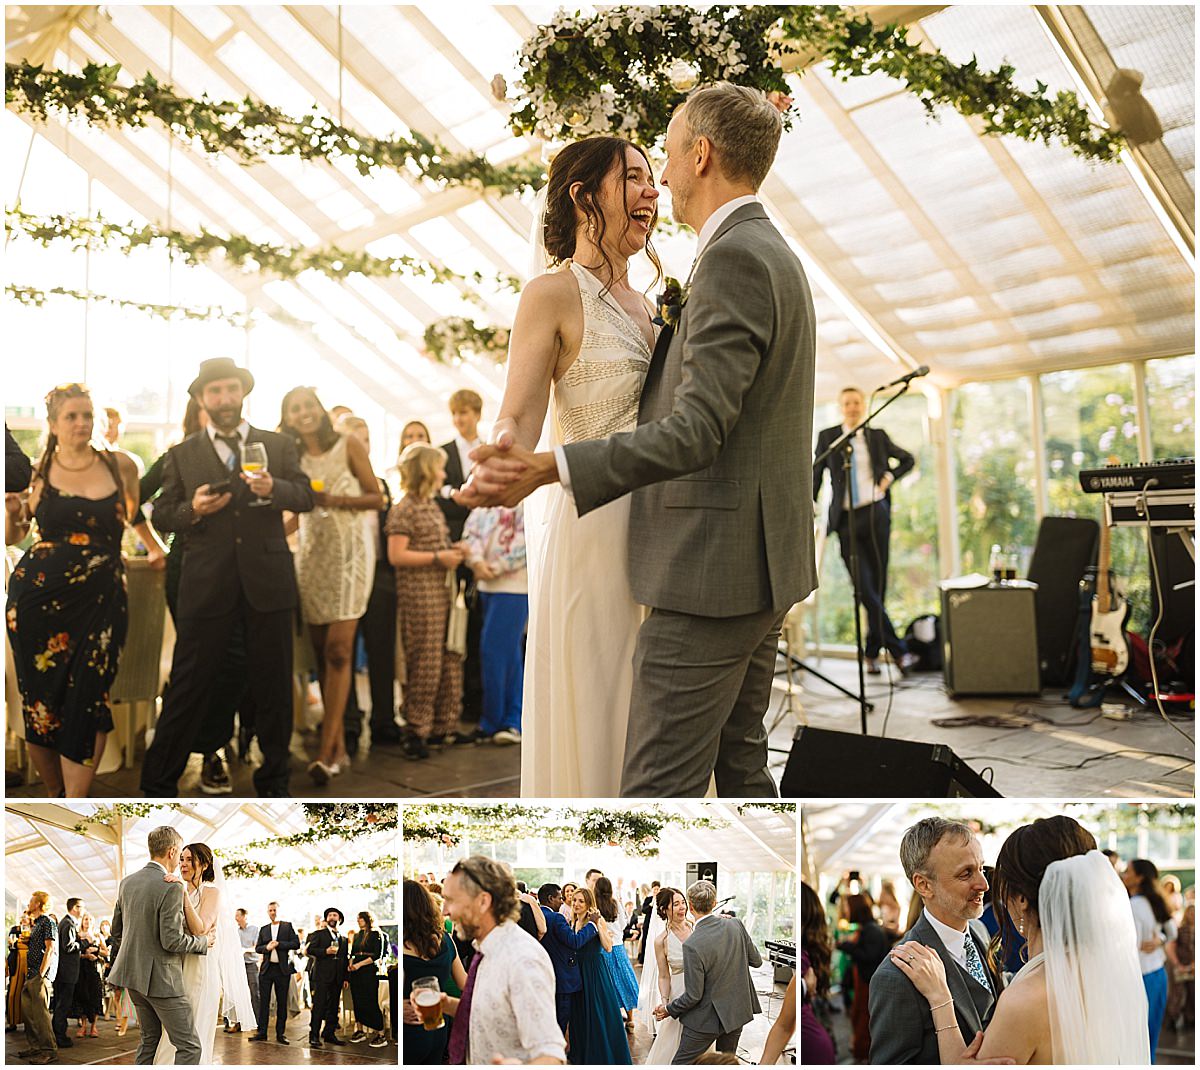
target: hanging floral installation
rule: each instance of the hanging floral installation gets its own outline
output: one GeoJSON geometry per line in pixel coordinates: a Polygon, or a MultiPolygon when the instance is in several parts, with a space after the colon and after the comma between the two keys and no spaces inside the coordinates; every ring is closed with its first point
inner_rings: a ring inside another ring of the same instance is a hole
{"type": "MultiPolygon", "coordinates": [[[[256,242],[244,235],[234,234],[224,237],[202,228],[200,234],[106,220],[102,215],[84,216],[69,214],[38,215],[26,212],[19,206],[6,210],[6,235],[31,240],[47,246],[54,242],[69,242],[73,250],[114,250],[127,254],[142,248],[160,248],[176,253],[189,265],[226,265],[244,272],[261,272],[282,279],[293,279],[307,271],[316,271],[338,281],[355,274],[375,278],[415,277],[442,284],[486,285],[497,291],[519,292],[522,280],[512,275],[489,275],[479,272],[458,272],[446,266],[412,256],[378,257],[363,251],[344,250],[335,246],[321,249],[256,242]]],[[[461,296],[476,303],[482,303],[482,297],[469,290],[461,296]]]]}
{"type": "Polygon", "coordinates": [[[624,810],[620,809],[529,806],[514,804],[482,806],[443,804],[405,805],[403,816],[403,835],[406,842],[436,842],[448,847],[454,846],[468,833],[473,841],[509,841],[533,836],[559,842],[574,842],[593,847],[614,846],[641,857],[652,857],[659,852],[658,840],[666,826],[684,829],[725,827],[726,822],[718,818],[688,818],[668,812],[659,807],[624,810]]]}
{"type": "Polygon", "coordinates": [[[240,101],[213,101],[205,95],[197,99],[182,96],[149,74],[127,86],[119,83],[121,64],[86,64],[78,74],[27,63],[6,63],[6,106],[44,123],[52,113],[77,117],[99,127],[144,127],[159,122],[184,142],[206,153],[230,153],[245,166],[273,156],[293,156],[309,160],[348,159],[359,173],[366,176],[378,169],[402,170],[445,187],[465,186],[506,195],[539,186],[544,179],[542,163],[530,160],[498,165],[477,154],[455,154],[436,141],[413,131],[406,137],[376,138],[346,127],[316,109],[298,118],[250,96],[240,101]]]}
{"type": "Polygon", "coordinates": [[[427,325],[424,334],[425,350],[440,363],[449,363],[477,356],[500,363],[506,359],[510,335],[510,329],[503,327],[477,325],[473,319],[459,317],[445,317],[427,325]]]}
{"type": "Polygon", "coordinates": [[[520,98],[511,117],[514,133],[569,140],[600,132],[616,132],[647,146],[661,140],[672,113],[696,84],[724,80],[761,89],[785,106],[785,127],[792,117],[786,71],[809,61],[823,62],[841,80],[884,73],[918,99],[931,117],[943,106],[982,120],[983,133],[1065,145],[1085,159],[1115,161],[1124,143],[1120,134],[1096,124],[1072,91],[1053,93],[1040,81],[1031,93],[1016,86],[1014,68],[1006,63],[991,71],[980,69],[974,58],[962,65],[909,39],[905,27],[875,24],[868,15],[840,6],[761,5],[751,6],[720,5],[702,10],[683,5],[607,7],[588,15],[560,12],[531,35],[520,48],[520,98]]]}

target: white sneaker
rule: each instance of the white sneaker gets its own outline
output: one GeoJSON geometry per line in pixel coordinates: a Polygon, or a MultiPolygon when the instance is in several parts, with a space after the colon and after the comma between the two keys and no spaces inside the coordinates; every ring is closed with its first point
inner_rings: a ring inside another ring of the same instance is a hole
{"type": "Polygon", "coordinates": [[[491,738],[491,743],[502,745],[521,743],[521,736],[520,732],[514,729],[504,729],[494,734],[491,738]]]}

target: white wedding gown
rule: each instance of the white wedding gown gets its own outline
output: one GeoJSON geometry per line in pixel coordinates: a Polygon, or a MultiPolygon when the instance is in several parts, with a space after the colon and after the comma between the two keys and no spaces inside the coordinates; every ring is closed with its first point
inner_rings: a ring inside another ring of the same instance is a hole
{"type": "MultiPolygon", "coordinates": [[[[658,1023],[658,1034],[644,1062],[648,1065],[663,1065],[670,1064],[679,1046],[682,1033],[682,1022],[674,1017],[667,1017],[658,1023]]],[[[683,968],[683,944],[673,931],[668,931],[666,942],[666,956],[671,976],[670,997],[672,1001],[682,995],[685,990],[683,968]]],[[[647,955],[654,953],[652,949],[648,949],[647,955]]]]}
{"type": "MultiPolygon", "coordinates": [[[[193,1012],[193,1026],[201,1044],[200,1064],[211,1064],[217,1028],[217,1018],[221,995],[220,964],[222,927],[217,925],[217,943],[204,954],[184,954],[183,959],[184,992],[193,1012]]],[[[175,1061],[176,1049],[164,1030],[153,1060],[154,1064],[172,1065],[175,1061]]],[[[198,913],[202,894],[205,889],[213,889],[213,894],[220,895],[212,884],[204,883],[197,890],[184,889],[198,913]]],[[[221,904],[218,898],[217,913],[220,917],[221,904]]]]}
{"type": "MultiPolygon", "coordinates": [[[[556,483],[530,496],[525,511],[530,611],[525,668],[522,728],[522,795],[526,797],[616,797],[619,793],[633,676],[633,653],[642,614],[630,591],[627,563],[630,497],[626,495],[579,518],[570,496],[556,483]]],[[[636,428],[639,403],[652,352],[642,331],[589,271],[568,260],[580,288],[584,325],[580,355],[552,388],[550,443],[556,445],[599,438],[636,428]]]]}

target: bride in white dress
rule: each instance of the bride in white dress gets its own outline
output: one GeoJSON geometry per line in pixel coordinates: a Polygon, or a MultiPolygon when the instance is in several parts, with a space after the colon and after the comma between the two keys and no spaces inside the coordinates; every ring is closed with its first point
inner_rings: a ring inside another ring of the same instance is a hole
{"type": "Polygon", "coordinates": [[[1141,979],[1134,922],[1124,887],[1106,857],[1096,849],[1095,839],[1072,819],[1061,814],[1020,827],[1007,839],[997,857],[992,895],[1000,922],[1007,915],[1025,937],[1029,959],[999,996],[988,1028],[964,1049],[946,979],[944,962],[934,950],[912,941],[892,949],[891,957],[931,1005],[942,1065],[1008,1058],[1019,1064],[1150,1064],[1146,995],[1141,979]]]}
{"type": "MultiPolygon", "coordinates": [[[[692,933],[693,926],[688,917],[686,897],[677,889],[668,888],[660,891],[655,912],[661,911],[669,895],[670,902],[666,928],[654,938],[654,956],[656,965],[657,993],[656,1005],[666,1005],[684,993],[683,945],[692,933]]],[[[668,1016],[659,1023],[657,1036],[645,1060],[646,1065],[670,1065],[679,1046],[682,1033],[682,1021],[668,1016]]]]}
{"type": "MultiPolygon", "coordinates": [[[[657,335],[650,303],[628,284],[628,261],[644,250],[658,266],[647,240],[657,218],[657,192],[648,160],[641,151],[621,138],[593,137],[565,146],[550,165],[542,236],[549,271],[532,279],[522,293],[511,336],[505,392],[492,440],[508,434],[520,447],[535,448],[550,408],[549,443],[554,446],[635,429],[640,398],[657,335]]],[[[633,677],[633,653],[642,614],[630,591],[627,566],[629,499],[626,495],[580,518],[567,490],[557,483],[536,492],[526,502],[525,523],[528,557],[530,613],[525,670],[522,728],[522,795],[546,797],[612,797],[618,796],[633,677]]]]}
{"type": "MultiPolygon", "coordinates": [[[[182,848],[178,874],[167,874],[164,880],[183,882],[185,922],[193,936],[215,932],[215,942],[206,955],[183,955],[184,991],[193,1012],[193,1025],[201,1044],[200,1064],[211,1064],[222,995],[244,1030],[251,1030],[257,1027],[232,911],[225,907],[223,873],[210,848],[200,842],[182,848]]],[[[176,1050],[164,1031],[154,1057],[154,1064],[174,1065],[176,1050]]]]}

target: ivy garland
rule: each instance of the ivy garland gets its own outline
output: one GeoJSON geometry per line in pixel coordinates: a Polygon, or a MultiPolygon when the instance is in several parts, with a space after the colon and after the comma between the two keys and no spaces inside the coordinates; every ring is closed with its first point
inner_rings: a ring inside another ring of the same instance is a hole
{"type": "Polygon", "coordinates": [[[739,815],[755,810],[765,810],[770,812],[792,816],[796,814],[797,806],[793,803],[773,803],[751,802],[742,804],[737,807],[739,815]]]}
{"type": "Polygon", "coordinates": [[[982,117],[984,134],[1014,136],[1028,141],[1061,142],[1086,159],[1115,161],[1125,141],[1120,134],[1095,124],[1072,91],[1051,94],[1044,82],[1028,93],[1014,83],[1015,68],[1005,63],[993,71],[981,70],[975,59],[961,65],[908,39],[905,27],[877,25],[865,14],[837,6],[762,5],[750,6],[718,5],[702,11],[682,4],[656,7],[614,6],[590,15],[559,13],[524,42],[519,57],[522,75],[518,88],[523,97],[510,117],[514,133],[569,140],[593,133],[617,133],[647,145],[663,137],[670,117],[694,84],[724,80],[755,87],[790,105],[784,63],[787,56],[816,56],[842,80],[882,73],[898,80],[933,117],[938,107],[949,106],[965,116],[982,117]]]}
{"type": "Polygon", "coordinates": [[[506,360],[510,335],[509,328],[477,325],[473,319],[459,317],[446,317],[435,321],[426,327],[423,338],[427,352],[441,363],[460,361],[473,354],[500,363],[506,360]]]}
{"type": "MultiPolygon", "coordinates": [[[[486,275],[478,271],[464,273],[411,256],[377,257],[363,251],[349,251],[334,246],[322,249],[271,245],[235,233],[226,238],[202,228],[199,235],[147,225],[111,222],[98,214],[94,217],[60,214],[43,216],[27,213],[19,207],[6,210],[6,233],[48,245],[55,241],[69,241],[73,249],[115,249],[127,255],[138,248],[153,247],[167,248],[181,255],[188,264],[197,265],[218,260],[243,271],[259,271],[290,280],[307,271],[316,271],[339,281],[353,274],[376,278],[411,276],[445,284],[466,283],[491,285],[497,290],[519,291],[522,280],[510,275],[486,275]]],[[[462,296],[479,304],[482,298],[470,292],[462,296]]]]}
{"type": "Polygon", "coordinates": [[[524,838],[532,834],[557,842],[576,842],[590,847],[618,846],[637,856],[650,857],[658,854],[658,840],[667,824],[682,828],[723,828],[726,822],[713,818],[684,818],[657,807],[639,810],[551,808],[506,804],[487,806],[453,806],[441,804],[425,806],[404,806],[403,833],[406,842],[438,842],[445,846],[454,846],[469,832],[473,838],[506,841],[524,838]]]}
{"type": "Polygon", "coordinates": [[[338,803],[328,804],[306,803],[302,805],[309,827],[301,832],[272,837],[266,837],[233,847],[229,852],[231,856],[241,857],[247,852],[268,849],[309,845],[337,837],[348,841],[383,832],[394,832],[399,826],[398,806],[394,804],[364,803],[338,803]]]}
{"type": "MultiPolygon", "coordinates": [[[[352,862],[300,867],[282,870],[273,864],[250,859],[232,858],[222,863],[226,875],[244,878],[271,878],[290,881],[320,876],[340,877],[366,870],[377,871],[392,870],[391,887],[398,881],[394,875],[398,871],[399,859],[392,854],[373,859],[364,859],[352,862]]],[[[370,883],[376,883],[382,878],[370,877],[370,883]]]]}
{"type": "Polygon", "coordinates": [[[80,834],[86,833],[90,825],[96,824],[108,826],[113,825],[117,817],[145,818],[156,811],[168,809],[178,811],[183,810],[183,804],[176,802],[155,802],[153,803],[121,803],[99,805],[90,816],[83,818],[73,826],[73,831],[80,834]]]}
{"type": "Polygon", "coordinates": [[[9,283],[5,287],[5,293],[22,304],[37,307],[44,306],[51,297],[65,297],[137,311],[166,320],[223,321],[242,329],[254,326],[257,316],[253,313],[229,311],[217,306],[191,306],[153,303],[121,298],[90,291],[85,292],[63,287],[56,287],[46,290],[9,283]]]}
{"type": "Polygon", "coordinates": [[[304,159],[349,159],[360,174],[367,175],[380,168],[409,171],[447,187],[464,186],[501,193],[514,193],[539,186],[545,179],[541,163],[527,160],[497,166],[481,155],[453,153],[437,141],[412,131],[408,137],[375,138],[341,125],[316,109],[298,118],[250,96],[240,101],[214,101],[205,96],[195,99],[182,96],[149,73],[128,87],[118,84],[121,65],[86,64],[78,74],[24,63],[6,63],[6,105],[43,123],[52,112],[81,117],[95,126],[144,127],[157,120],[185,142],[208,153],[230,152],[245,166],[272,156],[295,156],[304,159]]]}

